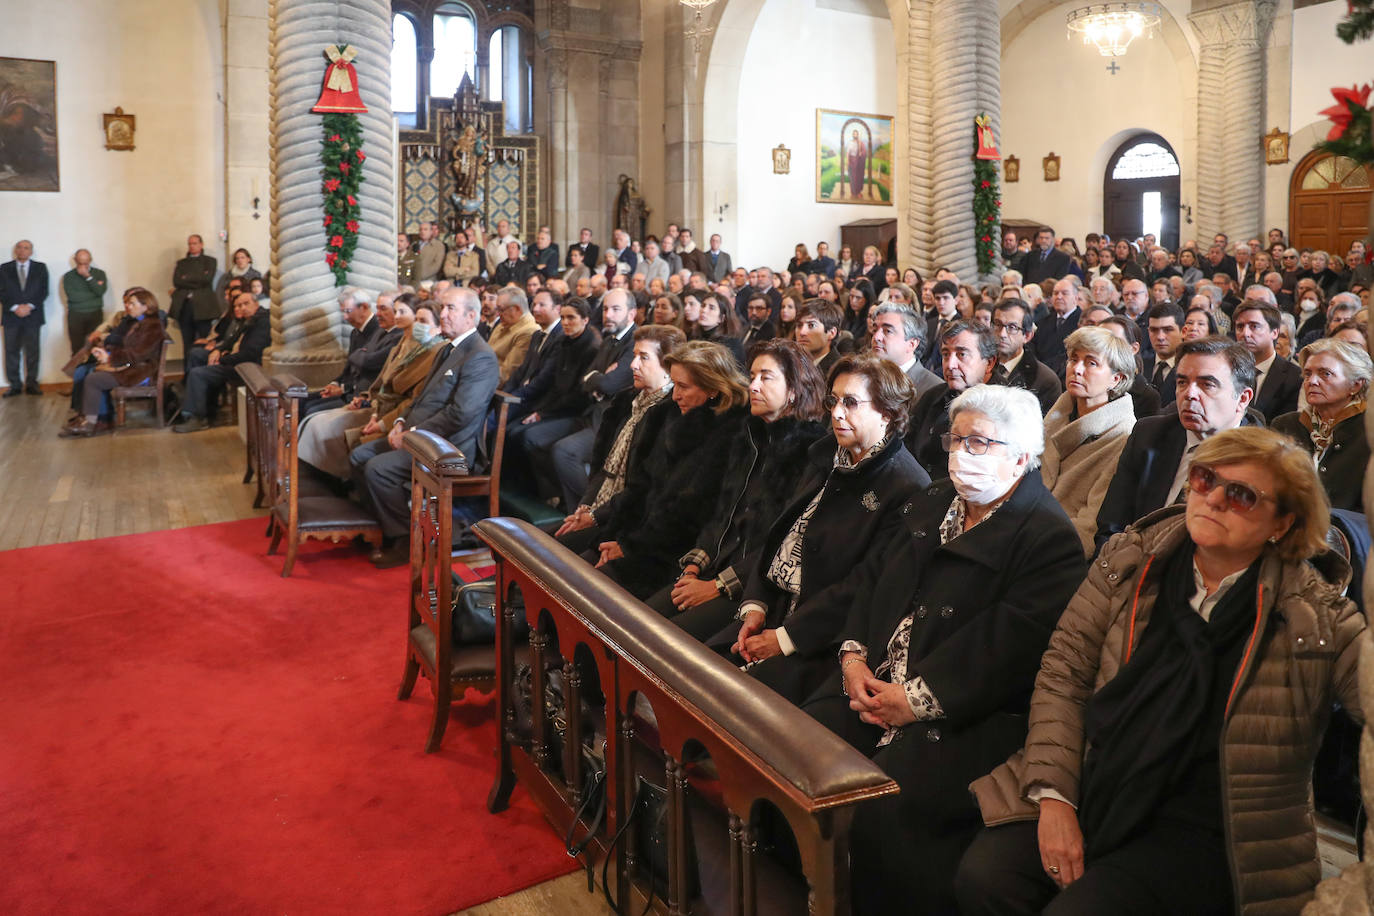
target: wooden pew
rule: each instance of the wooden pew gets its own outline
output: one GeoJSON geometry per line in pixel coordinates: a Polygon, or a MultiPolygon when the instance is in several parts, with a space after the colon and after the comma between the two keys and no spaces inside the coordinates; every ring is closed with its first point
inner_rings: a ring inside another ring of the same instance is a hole
{"type": "Polygon", "coordinates": [[[277,407],[278,393],[258,363],[240,363],[235,368],[244,385],[247,416],[247,430],[244,484],[252,482],[256,476],[257,491],[253,505],[255,509],[267,506],[268,488],[267,480],[274,477],[277,445],[277,407]]]}
{"type": "MultiPolygon", "coordinates": [[[[544,704],[553,644],[563,660],[562,678],[566,710],[580,709],[584,684],[575,657],[592,659],[605,698],[607,814],[604,827],[587,846],[588,866],[605,858],[610,839],[629,815],[636,784],[636,754],[642,757],[643,703],[650,705],[668,793],[666,837],[669,863],[667,900],[653,899],[657,911],[680,915],[690,911],[688,785],[699,798],[712,798],[725,809],[729,864],[718,872],[703,868],[700,882],[728,880],[727,910],[735,914],[754,914],[762,901],[778,913],[777,901],[759,892],[759,801],[774,805],[793,834],[809,890],[806,904],[811,913],[850,913],[848,831],[857,803],[898,792],[895,782],[836,735],[659,616],[536,527],[510,518],[479,521],[474,530],[491,549],[497,568],[497,676],[500,767],[487,804],[493,812],[503,810],[518,779],[557,830],[567,835],[584,785],[581,715],[568,714],[564,752],[558,760],[544,704]],[[506,600],[516,586],[523,597],[533,678],[530,736],[516,728],[514,610],[506,600]],[[697,790],[703,756],[709,755],[710,773],[697,790]]],[[[613,849],[611,882],[623,912],[640,912],[652,896],[644,875],[636,873],[632,843],[621,841],[613,849]]]]}

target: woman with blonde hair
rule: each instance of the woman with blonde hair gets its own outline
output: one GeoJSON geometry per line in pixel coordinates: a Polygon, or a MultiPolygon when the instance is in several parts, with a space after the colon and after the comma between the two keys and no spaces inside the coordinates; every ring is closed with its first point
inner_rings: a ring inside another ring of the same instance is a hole
{"type": "Polygon", "coordinates": [[[1068,516],[1081,540],[1085,554],[1091,556],[1095,548],[1096,519],[1121,454],[1136,419],[1129,391],[1135,378],[1135,357],[1127,343],[1104,327],[1081,327],[1066,338],[1065,390],[1045,416],[1045,449],[1042,460],[1042,480],[1068,516]]]}
{"type": "Polygon", "coordinates": [[[955,885],[962,914],[1022,914],[1175,913],[1300,913],[1321,878],[1312,806],[1312,765],[1335,702],[1362,720],[1356,663],[1365,621],[1343,592],[1351,576],[1350,564],[1325,548],[1331,513],[1310,456],[1280,432],[1246,426],[1216,433],[1198,445],[1188,467],[1186,504],[1159,509],[1108,541],[1061,617],[1038,669],[1024,748],[972,787],[986,825],[960,863],[955,885]]]}
{"type": "Polygon", "coordinates": [[[1364,512],[1362,495],[1365,470],[1371,456],[1366,434],[1365,413],[1374,364],[1366,350],[1345,340],[1322,338],[1304,347],[1299,356],[1303,377],[1305,408],[1275,417],[1270,428],[1286,435],[1311,454],[1321,480],[1333,508],[1364,512]]]}

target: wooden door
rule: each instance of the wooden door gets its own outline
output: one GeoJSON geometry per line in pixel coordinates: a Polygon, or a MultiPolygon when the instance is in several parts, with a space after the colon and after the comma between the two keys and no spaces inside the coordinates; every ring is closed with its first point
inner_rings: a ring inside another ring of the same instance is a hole
{"type": "Polygon", "coordinates": [[[1308,247],[1342,256],[1348,251],[1351,242],[1368,237],[1371,190],[1371,177],[1368,169],[1349,159],[1315,151],[1304,158],[1295,171],[1290,190],[1290,244],[1297,248],[1308,247]]]}

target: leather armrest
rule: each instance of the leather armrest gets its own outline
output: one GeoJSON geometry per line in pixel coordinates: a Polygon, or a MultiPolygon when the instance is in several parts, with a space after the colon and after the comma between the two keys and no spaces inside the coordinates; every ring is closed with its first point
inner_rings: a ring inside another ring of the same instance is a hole
{"type": "Polygon", "coordinates": [[[469,472],[468,462],[462,452],[445,439],[429,431],[421,430],[413,430],[405,433],[403,437],[403,446],[414,459],[426,467],[437,476],[446,477],[466,477],[469,472]]]}

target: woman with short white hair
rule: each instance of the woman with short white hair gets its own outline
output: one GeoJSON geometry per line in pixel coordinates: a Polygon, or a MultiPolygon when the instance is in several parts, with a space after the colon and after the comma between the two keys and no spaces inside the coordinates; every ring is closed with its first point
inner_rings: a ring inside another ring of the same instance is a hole
{"type": "Polygon", "coordinates": [[[1069,521],[1036,471],[1045,444],[1039,402],[1031,392],[1015,387],[978,385],[952,401],[950,431],[945,437],[949,476],[904,503],[886,540],[876,541],[855,573],[856,589],[841,636],[838,664],[805,709],[868,756],[900,784],[901,792],[858,808],[851,834],[851,882],[855,912],[881,913],[899,902],[904,913],[952,912],[954,868],[982,822],[967,785],[980,774],[980,762],[1002,760],[1024,741],[1029,699],[1041,656],[1062,611],[1084,575],[1086,561],[1069,521]]]}
{"type": "Polygon", "coordinates": [[[1077,531],[1085,555],[1093,556],[1093,536],[1097,529],[1097,515],[1131,429],[1135,427],[1135,408],[1128,394],[1135,379],[1135,356],[1126,342],[1105,328],[1085,327],[1071,333],[1063,344],[1069,359],[1064,370],[1064,391],[1045,416],[1045,457],[1041,475],[1077,531]]]}
{"type": "Polygon", "coordinates": [[[1276,417],[1270,427],[1286,435],[1312,455],[1321,481],[1333,508],[1363,512],[1363,485],[1365,470],[1371,455],[1366,435],[1365,413],[1371,380],[1374,375],[1374,362],[1363,348],[1344,340],[1321,338],[1303,348],[1299,355],[1303,376],[1304,406],[1299,410],[1276,417]]]}

